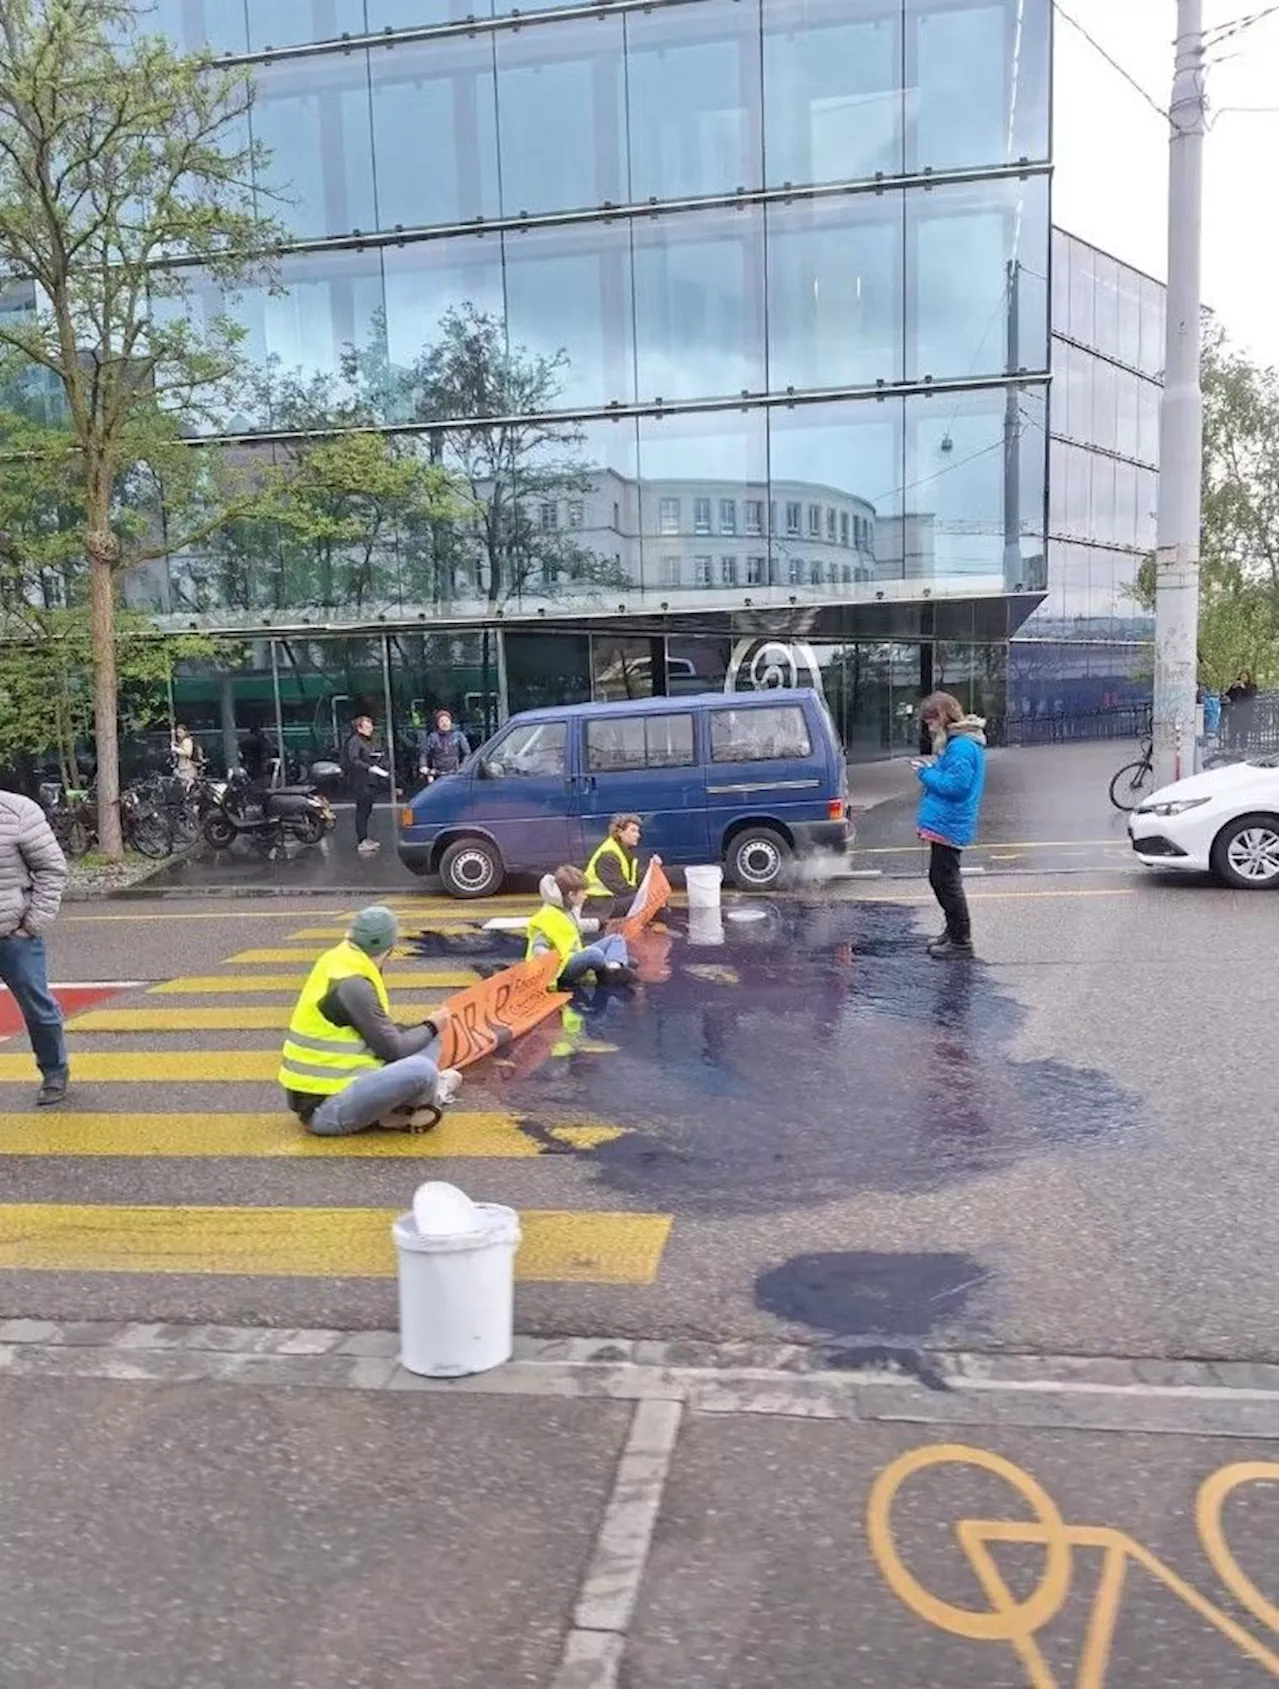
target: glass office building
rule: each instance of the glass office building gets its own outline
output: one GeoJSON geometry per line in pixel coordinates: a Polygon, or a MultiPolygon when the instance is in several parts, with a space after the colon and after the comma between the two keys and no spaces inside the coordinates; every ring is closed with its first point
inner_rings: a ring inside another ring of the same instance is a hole
{"type": "Polygon", "coordinates": [[[1052,245],[1052,359],[1048,587],[1044,601],[1018,631],[1010,653],[1008,711],[1012,730],[1031,732],[1046,719],[1071,736],[1106,732],[1109,719],[1125,733],[1132,728],[1132,708],[1150,703],[1155,622],[1134,595],[1139,566],[1155,549],[1161,374],[1164,361],[1165,285],[1057,228],[1052,245]]]}
{"type": "Polygon", "coordinates": [[[909,744],[920,687],[941,683],[993,717],[1004,715],[1010,637],[1044,600],[1068,615],[1049,568],[1050,0],[627,0],[488,13],[474,0],[158,0],[155,27],[246,64],[254,80],[251,132],[273,152],[263,203],[290,228],[275,292],[194,287],[193,311],[237,315],[264,380],[219,420],[232,450],[264,450],[324,421],[338,391],[456,476],[465,507],[451,521],[391,521],[321,566],[286,536],[230,534],[134,577],[129,597],[172,629],[211,628],[237,642],[235,673],[181,681],[183,714],[212,730],[282,723],[288,737],[323,739],[359,698],[406,733],[430,705],[448,702],[476,734],[506,712],[546,701],[809,678],[823,685],[852,755],[909,744]]]}

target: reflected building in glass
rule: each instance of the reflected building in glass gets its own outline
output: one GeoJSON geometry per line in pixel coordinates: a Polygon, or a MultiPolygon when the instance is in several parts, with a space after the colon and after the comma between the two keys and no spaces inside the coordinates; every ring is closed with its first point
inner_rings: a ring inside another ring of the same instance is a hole
{"type": "Polygon", "coordinates": [[[1129,732],[1133,707],[1144,708],[1152,694],[1154,619],[1136,594],[1139,566],[1154,552],[1159,458],[1159,410],[1164,359],[1165,285],[1057,228],[1052,237],[1052,384],[1050,414],[1048,588],[1044,601],[1018,631],[1010,652],[1008,706],[1011,727],[1032,737],[1045,719],[1080,738],[1105,730],[1109,720],[1129,732]]]}
{"type": "MultiPolygon", "coordinates": [[[[258,674],[192,686],[183,709],[321,738],[357,695],[407,734],[432,704],[451,704],[474,736],[506,712],[559,699],[732,685],[793,674],[822,684],[852,755],[913,744],[920,690],[942,684],[997,721],[1005,716],[1010,647],[1063,648],[1098,614],[1103,571],[1118,603],[1119,557],[1151,500],[1135,481],[1125,535],[1105,540],[1050,521],[1079,442],[1050,392],[1050,298],[1088,296],[1089,332],[1056,343],[1055,380],[1067,351],[1109,367],[1096,272],[1050,235],[1050,0],[643,0],[492,11],[475,0],[158,0],[157,28],[246,64],[254,79],[251,133],[273,151],[263,204],[291,230],[276,289],[226,296],[212,280],[193,289],[193,313],[236,315],[264,380],[228,407],[220,428],[239,450],[277,450],[323,420],[323,395],[341,393],[455,476],[465,507],[453,521],[383,524],[375,541],[318,568],[283,537],[230,535],[137,577],[130,595],[175,629],[195,624],[246,640],[258,674]]],[[[1144,463],[1137,410],[1113,450],[1117,496],[1144,463]]],[[[1107,324],[1121,341],[1130,329],[1117,293],[1107,324]]]]}

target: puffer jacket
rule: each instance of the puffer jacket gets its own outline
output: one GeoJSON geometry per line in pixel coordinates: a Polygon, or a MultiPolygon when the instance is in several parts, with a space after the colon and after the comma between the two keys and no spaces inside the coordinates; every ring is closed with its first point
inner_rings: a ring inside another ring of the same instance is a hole
{"type": "Polygon", "coordinates": [[[58,913],[68,874],[67,862],[41,807],[22,795],[0,790],[0,938],[9,937],[20,929],[32,936],[39,936],[52,926],[58,913]]]}
{"type": "Polygon", "coordinates": [[[923,791],[917,814],[917,827],[921,832],[958,848],[968,846],[974,838],[985,779],[985,720],[972,714],[948,727],[945,745],[932,763],[921,767],[917,772],[923,791]]]}

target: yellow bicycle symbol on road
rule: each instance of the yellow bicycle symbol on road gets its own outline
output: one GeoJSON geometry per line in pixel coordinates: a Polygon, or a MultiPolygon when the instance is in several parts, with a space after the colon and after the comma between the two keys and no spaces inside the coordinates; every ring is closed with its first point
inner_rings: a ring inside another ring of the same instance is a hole
{"type": "MultiPolygon", "coordinates": [[[[938,1629],[972,1640],[1009,1643],[1022,1663],[1032,1689],[1059,1689],[1034,1637],[1060,1612],[1069,1592],[1074,1548],[1101,1549],[1103,1561],[1074,1689],[1103,1689],[1129,1560],[1136,1562],[1222,1635],[1274,1675],[1280,1675],[1280,1657],[1133,1538],[1112,1527],[1067,1525],[1049,1493],[1022,1468],[994,1452],[958,1444],[935,1444],[908,1451],[879,1474],[870,1493],[867,1514],[868,1539],[877,1564],[889,1587],[907,1607],[938,1629]],[[891,1511],[903,1482],[925,1469],[950,1465],[970,1466],[1005,1480],[1031,1510],[1031,1520],[964,1518],[955,1523],[955,1536],[991,1606],[981,1612],[942,1600],[922,1585],[901,1558],[891,1526],[891,1511]],[[991,1551],[994,1544],[1038,1544],[1046,1552],[1041,1579],[1032,1593],[1020,1601],[1008,1586],[991,1551]]],[[[1273,1462],[1247,1461],[1226,1465],[1204,1481],[1197,1495],[1195,1513],[1200,1542],[1216,1575],[1246,1611],[1268,1629],[1280,1633],[1280,1613],[1244,1572],[1227,1545],[1222,1522],[1224,1503],[1236,1489],[1249,1482],[1280,1482],[1280,1466],[1273,1462]]]]}

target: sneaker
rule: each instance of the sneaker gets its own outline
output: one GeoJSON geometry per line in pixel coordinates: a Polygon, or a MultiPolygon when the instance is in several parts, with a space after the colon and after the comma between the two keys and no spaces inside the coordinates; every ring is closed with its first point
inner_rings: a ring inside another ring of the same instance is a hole
{"type": "Polygon", "coordinates": [[[380,845],[375,841],[368,839],[358,842],[357,849],[357,853],[364,856],[375,854],[381,849],[380,845]]]}
{"type": "Polygon", "coordinates": [[[462,1085],[463,1077],[458,1069],[444,1069],[438,1073],[435,1091],[435,1102],[438,1109],[447,1108],[455,1099],[462,1085]]]}
{"type": "Polygon", "coordinates": [[[51,1106],[60,1104],[66,1099],[68,1092],[68,1074],[64,1072],[46,1075],[37,1094],[37,1106],[51,1106]]]}
{"type": "Polygon", "coordinates": [[[426,1132],[436,1125],[440,1118],[439,1108],[427,1105],[393,1109],[376,1123],[383,1129],[406,1131],[416,1134],[426,1132]]]}
{"type": "Polygon", "coordinates": [[[973,958],[974,950],[971,940],[963,943],[956,942],[944,935],[941,939],[928,945],[928,954],[935,959],[973,958]]]}

